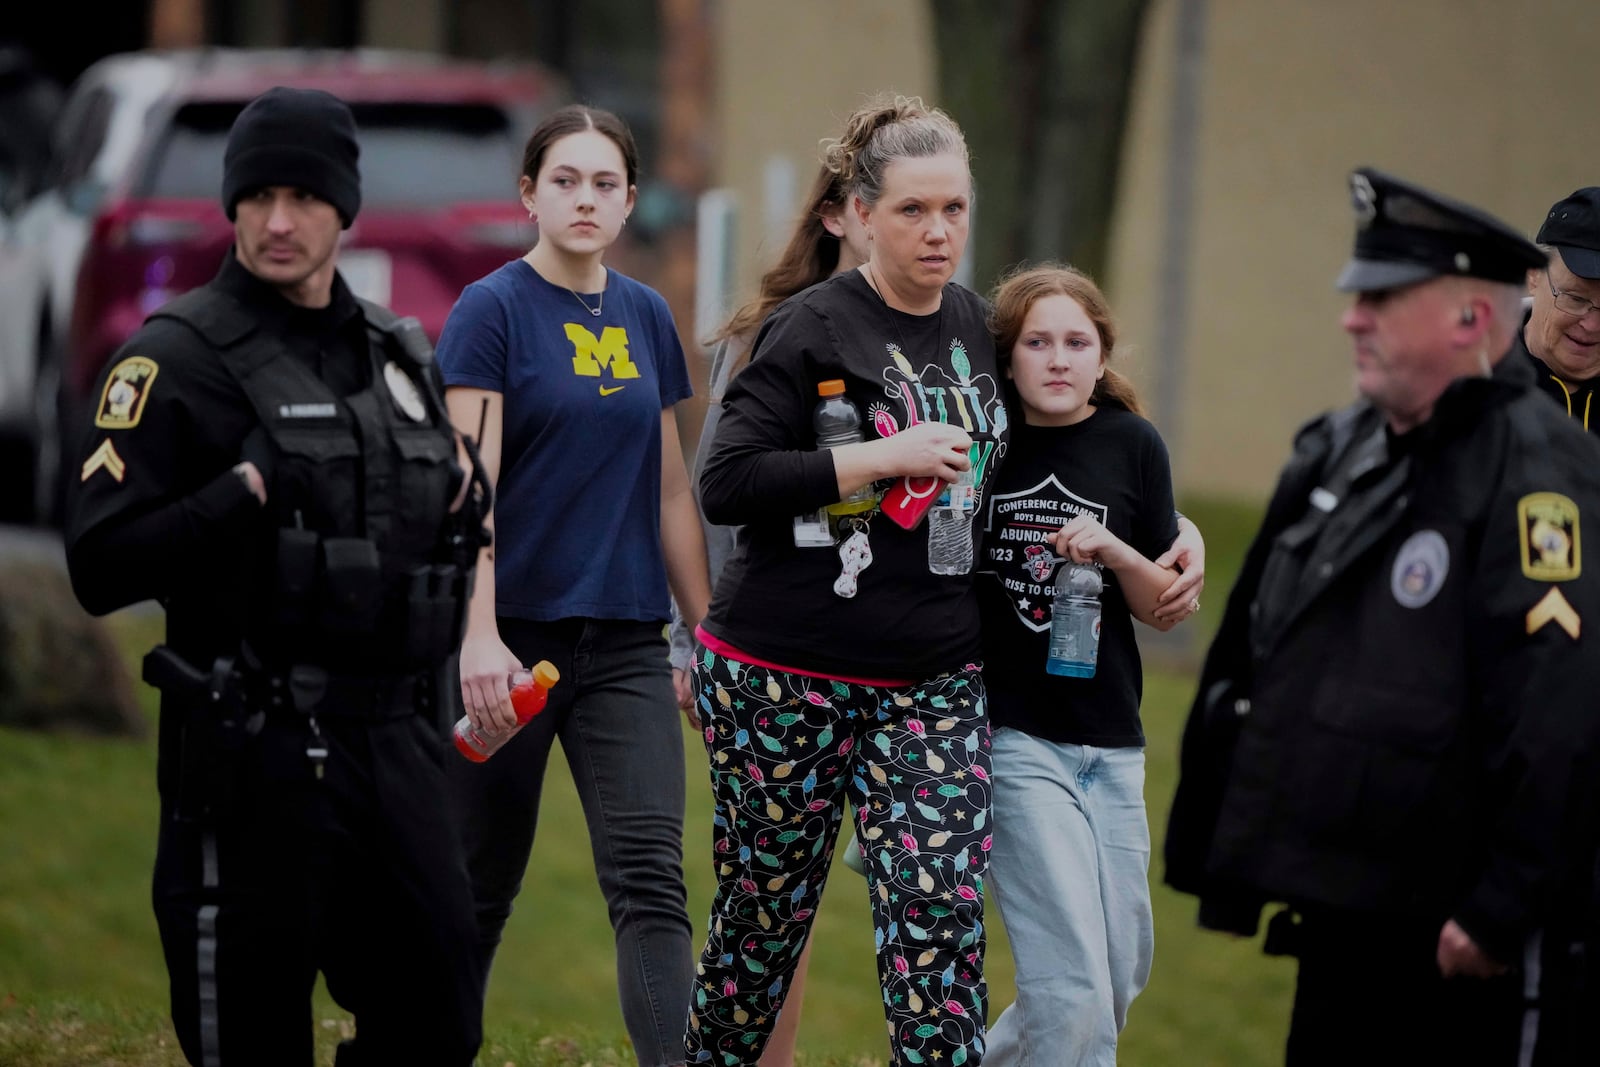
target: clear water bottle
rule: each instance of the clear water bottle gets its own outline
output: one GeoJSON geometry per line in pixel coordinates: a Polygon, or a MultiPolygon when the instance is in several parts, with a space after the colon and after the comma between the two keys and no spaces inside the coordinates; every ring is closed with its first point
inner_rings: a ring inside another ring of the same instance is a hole
{"type": "Polygon", "coordinates": [[[508,741],[524,726],[543,710],[547,702],[549,689],[560,680],[559,670],[547,660],[540,660],[531,671],[523,670],[514,672],[509,676],[510,698],[517,721],[515,725],[503,731],[485,731],[474,727],[469,716],[462,716],[455,725],[453,733],[454,744],[464,757],[474,762],[484,762],[508,741]]]}
{"type": "MultiPolygon", "coordinates": [[[[819,449],[832,448],[864,441],[860,410],[845,394],[845,381],[836,379],[819,382],[817,390],[821,399],[813,413],[813,424],[819,449]]],[[[811,514],[797,516],[794,521],[794,539],[797,547],[829,547],[834,543],[832,518],[864,512],[876,506],[879,498],[870,484],[862,487],[840,501],[811,514]]]]}
{"type": "Polygon", "coordinates": [[[1086,678],[1095,675],[1101,624],[1101,595],[1103,583],[1099,569],[1091,564],[1069,564],[1059,571],[1053,602],[1046,669],[1051,675],[1086,678]]]}
{"type": "Polygon", "coordinates": [[[928,512],[929,550],[929,569],[933,574],[956,575],[970,573],[974,558],[973,525],[976,501],[975,471],[970,467],[953,483],[947,484],[935,504],[928,512]]]}

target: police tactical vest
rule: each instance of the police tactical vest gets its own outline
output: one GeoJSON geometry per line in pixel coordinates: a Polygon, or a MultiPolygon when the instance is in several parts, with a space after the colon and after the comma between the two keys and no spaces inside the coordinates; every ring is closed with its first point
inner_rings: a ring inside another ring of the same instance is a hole
{"type": "Polygon", "coordinates": [[[435,667],[457,648],[467,594],[465,570],[447,552],[448,510],[461,478],[450,424],[434,389],[418,386],[428,369],[400,342],[393,313],[362,300],[372,371],[367,388],[346,397],[337,394],[275,334],[258,327],[257,317],[227,294],[205,287],[173,300],[156,314],[181,321],[200,333],[215,349],[257,413],[275,456],[267,506],[277,533],[272,563],[258,610],[252,610],[251,641],[273,661],[320,663],[336,671],[403,673],[435,667]]]}

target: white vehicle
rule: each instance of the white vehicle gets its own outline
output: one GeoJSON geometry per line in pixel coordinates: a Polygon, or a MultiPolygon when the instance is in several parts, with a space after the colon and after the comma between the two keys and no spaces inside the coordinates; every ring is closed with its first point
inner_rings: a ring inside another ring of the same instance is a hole
{"type": "Polygon", "coordinates": [[[56,350],[67,334],[79,263],[98,205],[135,162],[151,112],[168,95],[180,76],[181,62],[159,54],[115,55],[92,66],[75,82],[52,136],[52,164],[43,189],[4,223],[0,238],[0,443],[0,470],[4,470],[8,512],[24,517],[52,515],[58,463],[56,394],[60,363],[56,350]]]}

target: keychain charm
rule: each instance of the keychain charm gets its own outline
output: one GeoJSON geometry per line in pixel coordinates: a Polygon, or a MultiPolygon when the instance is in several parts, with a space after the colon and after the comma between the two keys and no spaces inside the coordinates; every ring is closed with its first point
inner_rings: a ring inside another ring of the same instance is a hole
{"type": "Polygon", "coordinates": [[[858,574],[871,564],[873,558],[868,535],[864,524],[856,525],[853,531],[840,545],[839,553],[843,566],[842,573],[832,586],[835,594],[844,598],[851,598],[856,595],[858,587],[858,574]]]}

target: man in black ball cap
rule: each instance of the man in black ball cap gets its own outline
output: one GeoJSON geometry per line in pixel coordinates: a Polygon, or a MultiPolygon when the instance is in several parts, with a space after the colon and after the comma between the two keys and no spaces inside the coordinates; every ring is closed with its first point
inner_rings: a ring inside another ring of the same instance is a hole
{"type": "Polygon", "coordinates": [[[1165,844],[1167,882],[1199,897],[1202,926],[1250,935],[1267,903],[1284,905],[1268,925],[1267,950],[1297,955],[1300,965],[1287,1051],[1289,1065],[1596,1063],[1593,1051],[1575,1050],[1573,966],[1597,831],[1595,694],[1600,691],[1600,574],[1582,558],[1582,531],[1600,516],[1600,445],[1538,395],[1527,361],[1510,358],[1527,273],[1545,262],[1538,248],[1485,212],[1373,169],[1349,176],[1357,235],[1338,287],[1353,295],[1341,322],[1352,342],[1358,402],[1303,427],[1228,602],[1183,738],[1180,779],[1165,844]]]}
{"type": "Polygon", "coordinates": [[[1530,361],[1540,388],[1592,433],[1600,433],[1600,405],[1593,404],[1600,381],[1600,187],[1584,187],[1552,205],[1535,238],[1547,261],[1529,274],[1528,291],[1530,302],[1518,340],[1519,357],[1530,361]]]}
{"type": "Polygon", "coordinates": [[[337,1064],[471,1064],[480,1042],[481,1008],[473,908],[458,833],[445,798],[440,710],[455,689],[440,677],[457,645],[487,497],[468,488],[427,345],[414,325],[353,296],[336,269],[339,236],[360,211],[357,129],[349,107],[325,92],[275,87],[243,108],[226,143],[222,200],[236,239],[214,280],[160,308],[109,362],[69,510],[66,551],[75,591],[95,614],[150,598],[165,604],[168,639],[145,659],[145,678],[162,690],[158,770],[161,816],[153,895],[169,973],[173,1024],[193,1065],[311,1065],[310,991],[320,970],[334,999],[355,1015],[356,1036],[340,1045],[337,1064]]]}

